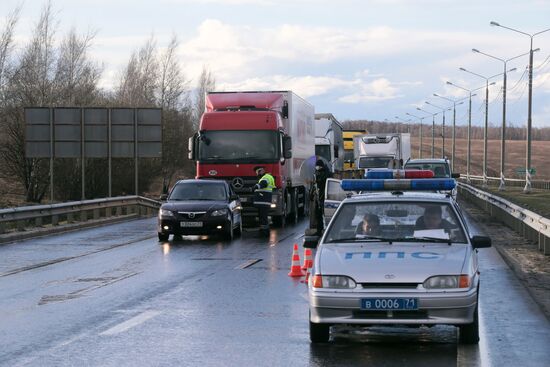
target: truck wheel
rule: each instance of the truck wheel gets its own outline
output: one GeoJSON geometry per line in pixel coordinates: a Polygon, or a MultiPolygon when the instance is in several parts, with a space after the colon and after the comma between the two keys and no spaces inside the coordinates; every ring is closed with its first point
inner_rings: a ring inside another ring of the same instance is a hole
{"type": "Polygon", "coordinates": [[[299,217],[304,217],[308,214],[307,207],[308,202],[305,191],[302,187],[298,191],[299,193],[297,199],[297,206],[300,202],[300,198],[301,196],[301,200],[302,206],[298,208],[298,213],[299,217]]]}
{"type": "Polygon", "coordinates": [[[158,237],[159,241],[163,242],[168,241],[169,237],[169,234],[166,234],[158,232],[158,237]]]}
{"type": "Polygon", "coordinates": [[[291,196],[291,204],[290,206],[291,210],[287,218],[289,223],[296,224],[298,221],[298,212],[297,197],[296,192],[295,190],[295,194],[291,196]]]}
{"type": "Polygon", "coordinates": [[[272,221],[274,226],[279,227],[284,227],[286,223],[287,209],[286,200],[284,200],[283,203],[283,208],[282,212],[284,212],[280,215],[274,216],[272,216],[272,221]]]}

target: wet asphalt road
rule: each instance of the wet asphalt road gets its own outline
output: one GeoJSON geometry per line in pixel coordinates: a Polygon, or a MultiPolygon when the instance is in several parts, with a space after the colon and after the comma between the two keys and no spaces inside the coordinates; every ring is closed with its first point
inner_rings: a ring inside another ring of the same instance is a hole
{"type": "Polygon", "coordinates": [[[214,239],[192,237],[160,244],[156,240],[155,219],[146,219],[0,246],[0,366],[353,366],[367,365],[374,366],[547,366],[550,361],[550,324],[526,291],[493,248],[480,250],[482,277],[480,303],[481,343],[477,346],[459,346],[455,328],[442,326],[416,329],[398,328],[380,328],[359,329],[340,327],[335,329],[331,343],[312,346],[309,342],[307,292],[304,284],[288,276],[293,242],[301,243],[305,222],[273,230],[270,240],[260,239],[252,230],[230,243],[214,239]]]}

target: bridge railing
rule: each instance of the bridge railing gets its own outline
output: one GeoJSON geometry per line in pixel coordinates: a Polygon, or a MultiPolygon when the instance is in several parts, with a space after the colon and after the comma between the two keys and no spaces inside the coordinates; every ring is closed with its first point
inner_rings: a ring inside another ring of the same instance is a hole
{"type": "Polygon", "coordinates": [[[473,202],[483,209],[493,217],[505,223],[519,233],[525,238],[538,244],[538,249],[546,255],[550,255],[550,220],[529,210],[525,209],[502,198],[491,194],[459,181],[458,186],[458,190],[461,196],[473,202]]]}
{"type": "Polygon", "coordinates": [[[106,198],[82,201],[77,201],[47,205],[41,205],[9,208],[0,210],[0,235],[10,231],[23,231],[26,229],[47,226],[55,227],[61,224],[68,224],[76,222],[82,222],[104,218],[131,216],[151,216],[157,213],[160,206],[160,202],[148,198],[137,196],[125,196],[121,197],[106,198]]]}
{"type": "MultiPolygon", "coordinates": [[[[550,190],[550,181],[546,180],[531,180],[531,187],[539,189],[550,190]]],[[[523,179],[505,178],[505,185],[513,187],[524,187],[526,181],[523,179]]],[[[491,186],[499,186],[500,182],[500,177],[487,177],[487,184],[491,186]]],[[[470,175],[470,181],[474,183],[483,183],[483,176],[478,176],[470,175]]],[[[465,174],[461,174],[461,179],[464,183],[467,179],[465,174]]]]}

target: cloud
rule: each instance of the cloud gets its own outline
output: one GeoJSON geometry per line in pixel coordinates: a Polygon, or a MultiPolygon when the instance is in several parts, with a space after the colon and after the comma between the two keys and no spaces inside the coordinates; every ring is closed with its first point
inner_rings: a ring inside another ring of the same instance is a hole
{"type": "Polygon", "coordinates": [[[403,96],[397,93],[400,91],[387,78],[380,78],[368,83],[362,84],[359,88],[358,92],[346,95],[337,100],[344,103],[354,104],[395,99],[403,96]]]}
{"type": "Polygon", "coordinates": [[[343,88],[349,88],[355,82],[332,77],[318,76],[299,76],[299,77],[284,75],[277,75],[275,76],[260,78],[251,78],[235,83],[220,83],[219,88],[223,90],[235,90],[239,91],[248,90],[292,90],[302,97],[307,98],[314,96],[322,95],[343,88]]]}

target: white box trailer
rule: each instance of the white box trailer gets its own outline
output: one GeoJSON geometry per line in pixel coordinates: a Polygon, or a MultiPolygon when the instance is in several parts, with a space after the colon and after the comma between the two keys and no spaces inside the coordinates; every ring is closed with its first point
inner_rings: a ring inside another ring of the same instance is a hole
{"type": "Polygon", "coordinates": [[[344,165],[344,153],[343,130],[342,126],[332,114],[328,113],[322,113],[320,114],[315,114],[315,153],[317,157],[321,157],[329,163],[332,172],[339,172],[343,171],[344,165]]]}
{"type": "Polygon", "coordinates": [[[354,155],[356,167],[359,169],[382,168],[401,168],[406,161],[410,158],[411,150],[410,133],[383,133],[381,134],[372,134],[358,135],[354,137],[354,155]]]}

